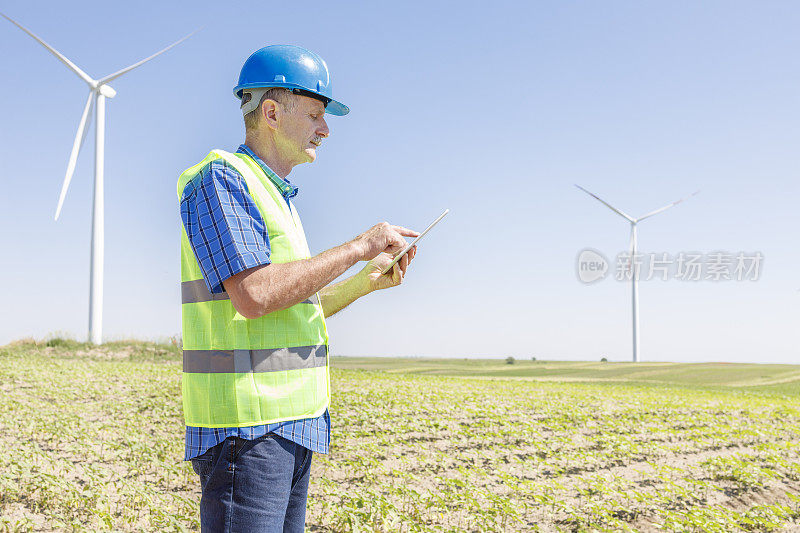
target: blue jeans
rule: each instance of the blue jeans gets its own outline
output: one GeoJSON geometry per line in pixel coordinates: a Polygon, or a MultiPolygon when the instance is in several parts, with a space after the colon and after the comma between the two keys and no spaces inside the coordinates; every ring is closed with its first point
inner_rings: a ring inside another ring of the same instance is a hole
{"type": "Polygon", "coordinates": [[[312,451],[273,433],[269,433],[252,441],[231,436],[192,461],[193,470],[200,476],[202,491],[200,509],[202,533],[228,532],[232,533],[269,532],[302,533],[305,528],[306,503],[312,451]]]}

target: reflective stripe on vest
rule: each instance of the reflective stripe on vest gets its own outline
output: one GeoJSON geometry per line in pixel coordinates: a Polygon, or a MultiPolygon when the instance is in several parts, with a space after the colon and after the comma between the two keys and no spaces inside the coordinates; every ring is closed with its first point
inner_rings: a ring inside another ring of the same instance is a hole
{"type": "MultiPolygon", "coordinates": [[[[235,310],[227,293],[210,294],[183,227],[181,233],[181,283],[183,347],[183,371],[182,384],[185,425],[204,427],[243,427],[320,416],[330,404],[328,334],[318,294],[289,308],[277,311],[256,319],[246,319],[235,310]]],[[[300,220],[294,208],[290,209],[283,197],[258,164],[250,156],[214,150],[202,161],[181,174],[178,184],[179,199],[188,184],[200,176],[205,167],[215,160],[222,160],[241,174],[269,232],[270,259],[274,264],[306,259],[310,254],[300,220]]]]}
{"type": "Polygon", "coordinates": [[[234,372],[238,373],[257,372],[269,372],[307,368],[312,368],[325,366],[327,358],[327,347],[323,345],[274,349],[250,350],[183,350],[183,367],[185,372],[198,373],[217,373],[234,372]]]}

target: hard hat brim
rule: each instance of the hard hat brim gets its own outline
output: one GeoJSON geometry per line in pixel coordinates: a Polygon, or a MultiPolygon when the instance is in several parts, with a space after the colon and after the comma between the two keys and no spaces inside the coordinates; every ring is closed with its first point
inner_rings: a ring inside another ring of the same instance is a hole
{"type": "Polygon", "coordinates": [[[350,110],[349,107],[335,100],[331,100],[326,107],[326,113],[337,116],[343,116],[348,114],[350,110]]]}

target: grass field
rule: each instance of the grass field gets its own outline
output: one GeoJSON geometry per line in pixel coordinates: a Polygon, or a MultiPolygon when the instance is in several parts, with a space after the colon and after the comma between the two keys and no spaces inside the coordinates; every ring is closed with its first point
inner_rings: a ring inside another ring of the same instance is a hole
{"type": "Polygon", "coordinates": [[[776,364],[772,365],[716,363],[628,363],[516,360],[511,364],[502,359],[456,359],[365,357],[335,357],[336,367],[342,369],[355,369],[379,371],[394,373],[466,377],[514,379],[545,381],[618,383],[633,384],[713,388],[773,392],[800,396],[800,365],[776,364]]]}
{"type": "MultiPolygon", "coordinates": [[[[330,456],[314,456],[307,522],[309,531],[789,531],[800,522],[800,365],[709,365],[548,362],[519,361],[333,358],[333,442],[330,456]]],[[[21,342],[0,348],[0,531],[197,530],[198,482],[189,465],[183,462],[179,351],[176,346],[141,343],[112,343],[99,348],[57,339],[45,343],[21,342]]]]}

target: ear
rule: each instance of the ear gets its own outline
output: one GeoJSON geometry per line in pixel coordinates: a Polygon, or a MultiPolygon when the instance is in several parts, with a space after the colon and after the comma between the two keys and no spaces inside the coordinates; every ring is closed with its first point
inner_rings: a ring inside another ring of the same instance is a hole
{"type": "Polygon", "coordinates": [[[262,102],[260,110],[262,118],[267,126],[273,130],[277,130],[282,117],[282,110],[280,106],[276,101],[270,99],[266,99],[262,102]]]}

